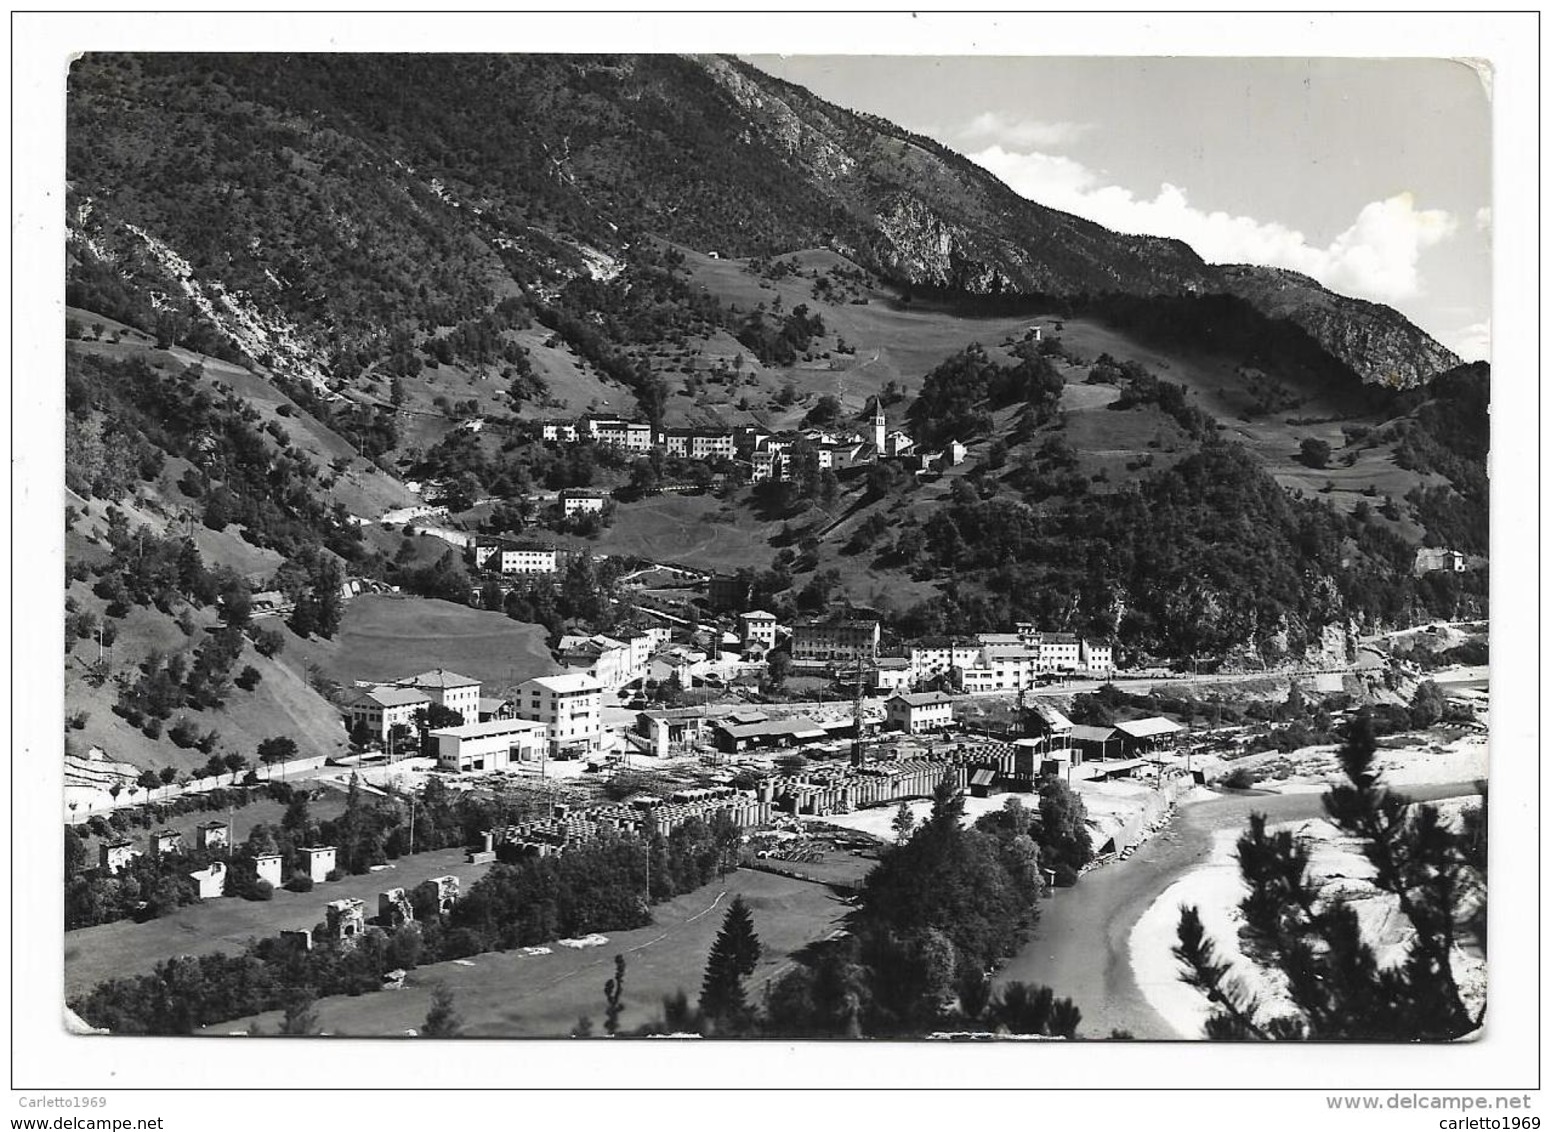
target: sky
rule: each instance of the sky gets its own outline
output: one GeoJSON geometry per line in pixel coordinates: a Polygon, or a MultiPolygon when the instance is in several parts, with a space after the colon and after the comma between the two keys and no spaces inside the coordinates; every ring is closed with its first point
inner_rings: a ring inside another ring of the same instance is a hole
{"type": "Polygon", "coordinates": [[[1340,293],[1391,305],[1468,361],[1488,358],[1491,303],[1491,153],[1489,93],[1472,67],[1442,59],[1347,59],[745,55],[746,61],[847,108],[876,114],[961,152],[1030,200],[1096,221],[1118,231],[1181,238],[1209,262],[1269,265],[1299,270],[1340,293]]]}

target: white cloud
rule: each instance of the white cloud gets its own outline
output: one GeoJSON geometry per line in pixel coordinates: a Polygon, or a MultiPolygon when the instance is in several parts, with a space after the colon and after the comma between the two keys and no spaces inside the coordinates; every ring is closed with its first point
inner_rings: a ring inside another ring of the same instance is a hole
{"type": "Polygon", "coordinates": [[[966,140],[1013,146],[1023,150],[1032,147],[1058,147],[1070,144],[1095,128],[1092,124],[1071,122],[1046,122],[1029,119],[1010,119],[994,111],[987,111],[977,116],[957,131],[958,136],[966,140]]]}
{"type": "Polygon", "coordinates": [[[1490,361],[1491,335],[1491,321],[1489,320],[1473,323],[1446,334],[1439,335],[1441,342],[1465,361],[1490,361]]]}
{"type": "Polygon", "coordinates": [[[1311,244],[1302,233],[1283,224],[1219,211],[1207,212],[1190,205],[1185,189],[1165,182],[1152,200],[1119,186],[1102,184],[1098,174],[1070,158],[1040,153],[1016,152],[994,145],[968,156],[1028,199],[1087,218],[1121,232],[1178,238],[1188,243],[1207,261],[1217,263],[1241,262],[1288,268],[1308,275],[1338,292],[1387,303],[1414,297],[1423,290],[1417,266],[1422,252],[1453,235],[1459,224],[1446,210],[1418,210],[1410,192],[1364,205],[1350,226],[1324,247],[1311,244]]]}

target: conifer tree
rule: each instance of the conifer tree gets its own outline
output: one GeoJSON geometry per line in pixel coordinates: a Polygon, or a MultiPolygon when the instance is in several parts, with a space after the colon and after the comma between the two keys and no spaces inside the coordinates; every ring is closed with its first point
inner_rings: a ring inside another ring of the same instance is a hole
{"type": "Polygon", "coordinates": [[[750,912],[741,895],[735,897],[724,919],[723,926],[709,954],[699,1005],[702,1016],[714,1028],[720,1030],[736,1030],[748,1023],[750,1011],[746,998],[744,980],[753,973],[763,949],[754,930],[750,912]]]}
{"type": "Polygon", "coordinates": [[[1288,831],[1268,832],[1265,815],[1252,814],[1249,831],[1238,841],[1239,868],[1250,893],[1240,905],[1245,918],[1245,954],[1260,967],[1282,972],[1293,1012],[1267,1017],[1263,1000],[1231,976],[1229,966],[1205,932],[1196,907],[1182,908],[1176,956],[1186,967],[1181,979],[1207,996],[1215,1008],[1206,1026],[1207,1037],[1232,1040],[1315,1039],[1439,1041],[1459,1038],[1480,1027],[1484,1010],[1472,1012],[1464,1003],[1451,962],[1461,944],[1472,941],[1484,951],[1485,861],[1485,791],[1480,812],[1449,828],[1433,805],[1417,805],[1382,786],[1373,765],[1375,745],[1369,720],[1360,716],[1351,726],[1339,756],[1349,784],[1332,787],[1323,800],[1328,817],[1344,834],[1357,840],[1374,871],[1372,885],[1390,896],[1413,932],[1399,963],[1382,967],[1351,903],[1323,898],[1309,871],[1310,850],[1288,831]]]}

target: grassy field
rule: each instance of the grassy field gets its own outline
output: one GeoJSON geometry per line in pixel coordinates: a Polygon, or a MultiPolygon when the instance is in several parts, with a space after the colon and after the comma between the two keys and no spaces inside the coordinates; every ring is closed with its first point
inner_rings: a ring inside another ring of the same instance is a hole
{"type": "MultiPolygon", "coordinates": [[[[224,897],[186,906],[171,915],[139,924],[128,920],[81,929],[65,934],[65,995],[82,994],[106,979],[151,972],[157,963],[172,956],[208,954],[221,951],[240,953],[250,939],[276,935],[283,930],[310,929],[324,920],[326,903],[353,896],[367,901],[368,916],[376,915],[378,893],[394,887],[412,887],[433,876],[457,875],[465,892],[490,866],[467,864],[463,849],[449,849],[403,858],[385,870],[317,885],[309,894],[278,889],[267,903],[224,897]]],[[[238,812],[237,835],[245,838],[250,827],[238,812]]]]}
{"type": "MultiPolygon", "coordinates": [[[[348,603],[340,632],[331,640],[299,639],[284,628],[288,641],[281,659],[296,672],[309,663],[344,685],[357,679],[386,680],[440,667],[477,679],[494,689],[559,670],[549,655],[542,627],[512,620],[499,612],[477,610],[444,601],[397,595],[363,595],[348,603]]],[[[269,624],[281,627],[278,618],[269,624]]]]}
{"type": "Polygon", "coordinates": [[[594,409],[609,413],[616,413],[629,418],[635,416],[636,406],[634,396],[622,386],[604,381],[593,367],[583,360],[569,346],[557,340],[556,346],[547,345],[555,336],[542,325],[514,334],[514,340],[527,349],[532,367],[547,383],[549,396],[557,405],[526,408],[523,416],[574,415],[594,409]]]}
{"type": "Polygon", "coordinates": [[[742,566],[767,569],[775,552],[768,540],[782,529],[779,522],[762,522],[741,507],[736,512],[736,522],[717,520],[723,512],[723,502],[713,496],[663,495],[618,505],[613,525],[595,540],[558,539],[571,545],[591,547],[597,553],[632,555],[707,570],[734,570],[742,566]]]}
{"type": "MultiPolygon", "coordinates": [[[[632,931],[609,933],[607,945],[577,950],[554,945],[551,955],[524,956],[517,952],[487,953],[465,960],[420,967],[411,973],[403,990],[323,999],[315,1005],[323,1032],[337,1036],[396,1036],[422,1026],[435,985],[444,983],[453,993],[468,1037],[565,1037],[583,1014],[592,1018],[596,1033],[602,1034],[603,983],[613,976],[614,955],[624,954],[627,964],[621,1030],[629,1030],[660,1019],[662,998],[682,989],[694,1000],[698,995],[706,959],[732,897],[740,893],[749,905],[764,953],[748,984],[751,1001],[759,1001],[764,983],[790,966],[792,953],[836,930],[848,908],[826,886],[740,869],[720,881],[654,908],[654,924],[632,931]]],[[[253,1018],[212,1025],[202,1032],[213,1034],[243,1033],[253,1018]]],[[[257,1017],[264,1029],[274,1031],[277,1013],[257,1017]]]]}
{"type": "MultiPolygon", "coordinates": [[[[872,289],[866,304],[834,303],[814,298],[812,277],[790,276],[773,282],[747,272],[745,260],[714,259],[688,248],[681,248],[693,283],[704,287],[725,304],[748,312],[761,303],[772,308],[778,296],[786,311],[802,303],[824,318],[827,334],[816,350],[830,352],[831,357],[789,367],[772,367],[763,371],[757,387],[741,390],[757,401],[759,389],[772,395],[788,380],[803,394],[835,393],[849,411],[856,412],[891,379],[916,390],[925,374],[947,357],[974,341],[991,349],[1010,336],[1019,337],[1038,320],[1025,317],[964,318],[941,310],[899,308],[885,290],[872,289]],[[833,350],[840,337],[856,352],[842,355],[833,350]]],[[[799,263],[801,270],[822,270],[849,262],[831,252],[816,249],[781,257],[799,263]]]]}

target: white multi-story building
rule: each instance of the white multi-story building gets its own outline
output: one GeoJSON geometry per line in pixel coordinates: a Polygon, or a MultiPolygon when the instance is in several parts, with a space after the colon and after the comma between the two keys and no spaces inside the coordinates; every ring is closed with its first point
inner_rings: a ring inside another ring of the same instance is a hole
{"type": "Polygon", "coordinates": [[[1034,687],[1041,668],[1039,651],[1027,648],[993,645],[985,647],[974,663],[953,668],[954,683],[965,692],[982,692],[1024,689],[1034,687]]]}
{"type": "Polygon", "coordinates": [[[790,462],[789,451],[797,441],[792,437],[765,436],[758,440],[751,458],[751,480],[755,482],[767,479],[785,480],[790,475],[790,462]]]}
{"type": "Polygon", "coordinates": [[[966,668],[974,666],[980,658],[981,646],[977,641],[970,639],[944,638],[927,638],[909,647],[907,652],[913,677],[918,682],[948,674],[955,668],[966,668]]]}
{"type": "Polygon", "coordinates": [[[611,445],[628,451],[646,453],[652,449],[656,438],[651,425],[643,422],[630,422],[614,419],[592,419],[587,422],[588,433],[599,443],[611,445]]]}
{"type": "Polygon", "coordinates": [[[531,546],[519,546],[501,549],[499,563],[500,573],[528,575],[551,574],[558,572],[558,550],[553,547],[531,546]]]}
{"type": "Polygon", "coordinates": [[[773,649],[776,640],[777,620],[774,615],[762,610],[755,610],[741,614],[740,619],[742,630],[742,642],[746,646],[757,644],[766,650],[773,649]]]}
{"type": "Polygon", "coordinates": [[[569,668],[589,672],[606,688],[616,690],[644,676],[655,640],[652,636],[641,634],[622,641],[600,634],[590,636],[570,635],[561,638],[558,649],[560,661],[569,668]]]}
{"type": "Polygon", "coordinates": [[[601,696],[603,685],[591,673],[575,672],[534,678],[524,682],[516,689],[514,708],[518,717],[547,724],[550,753],[553,758],[596,752],[602,745],[601,696]]]}
{"type": "Polygon", "coordinates": [[[478,680],[439,668],[394,682],[399,688],[416,690],[424,693],[433,702],[449,710],[459,712],[465,724],[477,723],[479,715],[481,684],[478,680]]]}
{"type": "Polygon", "coordinates": [[[1113,647],[1109,642],[1104,642],[1083,640],[1081,643],[1080,664],[1082,668],[1090,672],[1110,672],[1114,670],[1113,647]]]}
{"type": "Polygon", "coordinates": [[[710,431],[695,433],[690,439],[690,455],[691,459],[706,460],[716,458],[732,459],[734,452],[734,440],[731,432],[710,431]]]}
{"type": "Polygon", "coordinates": [[[871,657],[876,655],[880,639],[880,626],[876,620],[839,620],[830,622],[800,625],[794,629],[791,650],[792,660],[802,662],[837,662],[854,661],[859,657],[871,657]]]}
{"type": "Polygon", "coordinates": [[[1040,662],[1043,668],[1049,671],[1076,671],[1081,665],[1082,641],[1073,633],[1039,633],[1038,640],[1040,662]]]}
{"type": "Polygon", "coordinates": [[[604,509],[605,497],[600,492],[566,489],[559,494],[563,515],[567,517],[580,513],[599,513],[604,509]]]}
{"type": "Polygon", "coordinates": [[[548,743],[548,726],[543,722],[519,719],[496,719],[488,721],[431,731],[431,738],[437,742],[438,768],[457,773],[503,770],[514,764],[540,762],[548,743]]]}
{"type": "Polygon", "coordinates": [[[413,727],[417,713],[426,709],[433,701],[430,695],[417,688],[388,685],[374,685],[352,689],[347,705],[352,732],[362,727],[377,741],[385,741],[395,726],[413,727]]]}
{"type": "Polygon", "coordinates": [[[534,575],[556,573],[559,567],[559,552],[555,547],[529,542],[507,544],[497,541],[475,540],[468,545],[468,558],[477,569],[497,569],[504,574],[534,575]]]}
{"type": "Polygon", "coordinates": [[[578,440],[579,436],[578,430],[575,424],[559,422],[547,422],[542,425],[542,440],[572,443],[578,440]]]}

